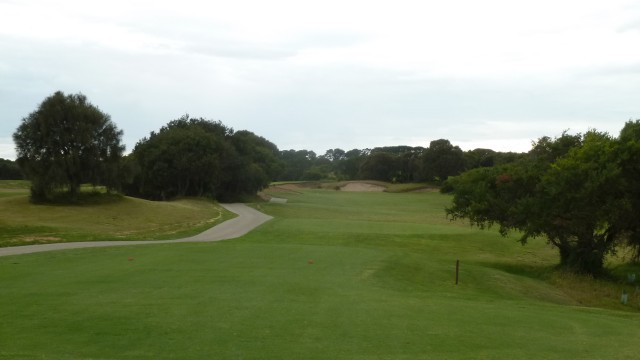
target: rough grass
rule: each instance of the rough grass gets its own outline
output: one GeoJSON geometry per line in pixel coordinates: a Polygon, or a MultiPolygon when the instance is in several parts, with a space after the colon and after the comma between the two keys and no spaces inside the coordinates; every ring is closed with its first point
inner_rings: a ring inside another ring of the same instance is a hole
{"type": "Polygon", "coordinates": [[[619,359],[636,357],[640,315],[631,306],[609,309],[582,306],[579,299],[548,279],[553,276],[558,254],[540,241],[521,247],[514,238],[503,238],[493,231],[478,231],[463,223],[450,223],[441,211],[451,198],[437,193],[392,194],[388,193],[350,193],[322,190],[304,190],[294,193],[277,193],[288,198],[288,204],[263,203],[256,206],[276,217],[241,239],[213,243],[171,244],[61,251],[0,258],[0,358],[101,359],[215,358],[220,359],[557,359],[619,359]],[[455,259],[461,260],[460,285],[454,286],[455,259]]]}
{"type": "Polygon", "coordinates": [[[80,202],[73,204],[34,204],[29,202],[27,186],[13,188],[4,182],[0,182],[0,247],[57,242],[110,240],[133,240],[166,239],[185,237],[199,233],[233,215],[211,201],[200,199],[183,199],[171,202],[154,202],[110,194],[101,194],[90,192],[83,195],[80,202]]]}
{"type": "Polygon", "coordinates": [[[438,192],[439,188],[436,184],[423,183],[401,183],[397,184],[388,184],[386,191],[394,193],[411,192],[422,192],[420,191],[429,192],[427,191],[438,192]]]}
{"type": "Polygon", "coordinates": [[[29,193],[29,188],[30,184],[28,181],[20,180],[0,180],[0,198],[16,196],[24,195],[29,193]]]}

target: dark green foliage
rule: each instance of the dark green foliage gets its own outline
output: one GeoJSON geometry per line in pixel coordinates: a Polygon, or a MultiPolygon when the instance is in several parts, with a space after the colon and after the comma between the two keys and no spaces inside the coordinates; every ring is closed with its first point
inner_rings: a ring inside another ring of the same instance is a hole
{"type": "Polygon", "coordinates": [[[216,198],[222,200],[233,200],[242,195],[254,195],[260,190],[268,186],[271,181],[276,178],[278,173],[282,171],[282,165],[278,159],[279,150],[276,145],[263,138],[249,131],[243,130],[226,137],[231,150],[227,154],[227,158],[223,170],[225,174],[222,178],[221,186],[219,190],[216,194],[216,198]]]}
{"type": "Polygon", "coordinates": [[[521,231],[523,244],[533,237],[543,237],[559,250],[561,265],[576,271],[596,275],[602,272],[605,255],[614,250],[616,245],[627,239],[636,239],[639,232],[636,215],[638,210],[638,187],[636,179],[640,154],[636,139],[626,137],[638,123],[628,123],[618,140],[605,133],[590,131],[583,135],[570,135],[563,133],[561,137],[554,139],[545,137],[536,142],[526,158],[514,163],[491,168],[474,169],[450,180],[447,185],[454,190],[453,205],[446,210],[451,218],[467,218],[473,225],[483,228],[497,224],[503,236],[512,231],[521,231]]]}
{"type": "Polygon", "coordinates": [[[346,152],[341,149],[337,148],[335,149],[331,149],[327,150],[323,156],[326,159],[332,162],[339,161],[346,159],[346,152]]]}
{"type": "Polygon", "coordinates": [[[282,151],[279,157],[284,165],[282,171],[277,177],[277,181],[318,180],[378,180],[399,183],[405,183],[431,181],[441,181],[452,175],[456,175],[465,170],[480,167],[491,167],[514,162],[522,158],[523,154],[519,153],[504,153],[486,149],[476,149],[465,153],[458,147],[453,145],[447,140],[442,139],[431,142],[430,148],[403,146],[395,146],[379,147],[371,149],[353,149],[346,152],[339,148],[327,150],[323,156],[317,156],[313,151],[303,150],[296,151],[292,150],[282,151]]]}
{"type": "Polygon", "coordinates": [[[597,273],[602,269],[605,255],[612,250],[621,233],[620,213],[626,211],[624,190],[619,166],[614,153],[615,141],[606,134],[593,131],[585,134],[581,145],[574,147],[564,156],[555,161],[542,178],[540,185],[543,192],[540,200],[549,205],[538,213],[538,221],[532,225],[543,234],[560,250],[561,264],[582,272],[597,273]]]}
{"type": "Polygon", "coordinates": [[[488,149],[483,149],[479,148],[469,151],[465,152],[465,158],[468,169],[483,167],[493,167],[496,163],[496,152],[492,150],[488,149]]]}
{"type": "Polygon", "coordinates": [[[621,175],[624,181],[623,186],[627,196],[627,210],[625,219],[627,232],[624,235],[629,244],[635,249],[635,256],[634,260],[640,261],[640,220],[637,215],[640,214],[640,120],[634,120],[626,123],[619,136],[619,145],[616,150],[615,157],[620,164],[622,173],[621,175]]]}
{"type": "Polygon", "coordinates": [[[231,150],[225,142],[225,137],[231,131],[219,123],[211,122],[201,119],[190,119],[186,116],[180,119],[169,122],[166,126],[162,127],[158,133],[152,132],[149,137],[141,140],[135,147],[132,153],[132,157],[139,171],[134,179],[135,188],[129,189],[129,193],[147,198],[164,200],[180,196],[213,196],[220,183],[224,156],[231,150]]]}
{"type": "Polygon", "coordinates": [[[312,151],[302,150],[298,151],[292,150],[280,152],[280,159],[284,165],[284,171],[278,175],[277,180],[284,181],[306,180],[310,181],[326,179],[335,180],[376,180],[401,183],[423,180],[421,156],[425,148],[405,146],[396,146],[392,147],[381,147],[372,149],[353,149],[346,152],[339,148],[327,150],[324,155],[318,156],[312,151]]]}
{"type": "Polygon", "coordinates": [[[186,196],[205,196],[223,200],[233,200],[245,195],[252,195],[267,185],[279,173],[278,151],[277,147],[265,139],[247,131],[235,132],[221,123],[200,118],[190,118],[186,115],[178,119],[170,122],[156,133],[152,132],[149,137],[139,141],[132,153],[132,167],[137,172],[128,188],[128,193],[151,199],[162,200],[186,196]]]}
{"type": "MultiPolygon", "coordinates": [[[[424,180],[422,157],[425,151],[425,149],[421,147],[399,146],[394,146],[392,147],[388,147],[374,148],[371,152],[367,160],[369,161],[371,158],[375,158],[376,154],[382,153],[390,155],[394,159],[390,163],[393,167],[390,171],[390,177],[387,181],[398,183],[418,182],[424,180]]],[[[364,169],[361,167],[361,176],[364,169]]]]}
{"type": "Polygon", "coordinates": [[[303,172],[301,179],[305,181],[316,181],[329,178],[329,170],[328,166],[324,165],[325,166],[319,165],[314,165],[303,172]]]}
{"type": "Polygon", "coordinates": [[[493,157],[494,159],[494,166],[502,165],[511,163],[516,162],[526,157],[527,155],[526,153],[506,152],[496,152],[493,157]]]}
{"type": "Polygon", "coordinates": [[[580,146],[582,142],[582,134],[569,135],[567,131],[564,131],[560,137],[553,139],[547,136],[541,138],[534,142],[532,148],[529,152],[529,157],[536,159],[536,160],[550,163],[563,156],[569,152],[573,148],[580,146]]]}
{"type": "Polygon", "coordinates": [[[285,150],[280,152],[279,159],[282,164],[282,172],[275,178],[279,181],[293,181],[302,180],[306,171],[313,166],[317,157],[315,152],[306,150],[285,150]]]}
{"type": "Polygon", "coordinates": [[[121,177],[119,164],[125,146],[121,145],[122,131],[115,126],[109,116],[90,103],[83,94],[66,95],[60,91],[44,99],[37,110],[25,117],[13,136],[17,152],[17,162],[28,179],[32,181],[31,196],[34,201],[49,201],[57,190],[67,190],[70,198],[76,198],[82,183],[91,183],[95,185],[105,185],[109,190],[118,188],[121,177]]]}
{"type": "Polygon", "coordinates": [[[360,177],[363,179],[385,181],[392,181],[398,173],[398,170],[400,166],[398,157],[386,152],[372,152],[361,165],[360,170],[360,177]]]}
{"type": "Polygon", "coordinates": [[[427,181],[431,181],[444,182],[448,177],[457,175],[466,169],[466,160],[463,151],[458,147],[453,145],[446,139],[431,141],[429,148],[425,149],[423,156],[425,177],[427,181]]]}
{"type": "Polygon", "coordinates": [[[359,170],[366,157],[369,154],[365,150],[353,149],[346,152],[344,159],[339,162],[337,166],[338,173],[342,175],[346,180],[354,180],[358,178],[359,170]]]}
{"type": "Polygon", "coordinates": [[[18,164],[14,161],[9,160],[0,158],[0,180],[22,180],[23,176],[18,164]]]}

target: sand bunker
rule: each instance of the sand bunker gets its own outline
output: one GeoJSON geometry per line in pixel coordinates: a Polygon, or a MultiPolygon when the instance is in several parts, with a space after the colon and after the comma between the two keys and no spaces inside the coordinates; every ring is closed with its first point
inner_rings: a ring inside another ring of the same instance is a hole
{"type": "Polygon", "coordinates": [[[351,182],[353,183],[349,183],[339,189],[342,191],[361,192],[381,192],[387,189],[383,186],[366,183],[351,182]]]}
{"type": "Polygon", "coordinates": [[[279,185],[272,185],[269,187],[269,191],[278,192],[288,192],[299,193],[298,189],[299,190],[304,188],[301,185],[297,184],[283,184],[279,185]]]}

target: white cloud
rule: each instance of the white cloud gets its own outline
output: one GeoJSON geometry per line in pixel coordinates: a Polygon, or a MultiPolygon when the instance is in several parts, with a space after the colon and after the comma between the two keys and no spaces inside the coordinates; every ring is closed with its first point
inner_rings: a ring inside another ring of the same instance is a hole
{"type": "Polygon", "coordinates": [[[41,100],[56,90],[85,93],[92,102],[107,112],[124,132],[129,150],[138,139],[184,113],[222,120],[227,125],[256,132],[283,147],[310,147],[320,153],[325,148],[370,147],[399,144],[427,146],[429,141],[443,137],[467,146],[494,144],[500,147],[528,148],[530,140],[546,135],[556,135],[565,129],[601,128],[615,134],[627,119],[640,117],[640,59],[639,2],[626,0],[517,2],[504,0],[470,1],[303,1],[132,1],[116,0],[107,2],[22,0],[0,2],[0,114],[0,137],[8,140],[22,117],[33,111],[41,100]]]}
{"type": "Polygon", "coordinates": [[[15,148],[13,144],[13,142],[11,138],[0,138],[0,158],[6,159],[15,160],[16,155],[15,152],[15,148]]]}

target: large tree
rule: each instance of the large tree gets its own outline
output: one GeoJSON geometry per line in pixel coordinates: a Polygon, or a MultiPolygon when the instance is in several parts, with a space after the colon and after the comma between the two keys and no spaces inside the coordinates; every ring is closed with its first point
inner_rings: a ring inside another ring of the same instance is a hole
{"type": "Polygon", "coordinates": [[[38,201],[50,199],[53,193],[58,190],[66,189],[72,198],[76,197],[81,184],[87,182],[97,185],[105,185],[111,190],[119,185],[119,162],[125,149],[121,143],[122,133],[111,120],[109,115],[90,103],[83,94],[66,95],[59,91],[44,100],[36,110],[23,119],[21,124],[13,135],[17,153],[17,162],[28,179],[32,181],[31,194],[33,200],[38,201]]]}
{"type": "Polygon", "coordinates": [[[308,171],[315,163],[317,156],[314,151],[304,150],[295,150],[292,149],[288,150],[284,150],[279,152],[279,160],[282,164],[282,171],[277,175],[277,180],[282,181],[295,181],[302,180],[306,171],[308,171]]]}
{"type": "Polygon", "coordinates": [[[231,150],[225,139],[233,132],[221,123],[198,118],[190,118],[186,115],[178,119],[171,121],[157,132],[152,132],[149,137],[141,140],[136,144],[131,156],[137,170],[133,183],[127,191],[131,194],[157,200],[164,200],[182,196],[204,196],[215,197],[223,180],[224,175],[223,166],[231,150]]]}
{"type": "Polygon", "coordinates": [[[184,196],[205,196],[227,201],[237,200],[245,195],[252,195],[269,184],[281,170],[277,157],[279,150],[274,144],[248,131],[234,131],[218,121],[212,121],[201,118],[191,118],[186,115],[178,119],[171,121],[157,132],[152,132],[149,137],[143,139],[137,143],[131,155],[132,161],[137,172],[128,190],[130,194],[158,200],[164,200],[184,196]]]}
{"type": "Polygon", "coordinates": [[[364,161],[361,165],[359,174],[362,179],[385,181],[391,182],[399,174],[401,166],[400,163],[400,158],[389,153],[380,151],[381,152],[372,152],[364,161]]]}
{"type": "Polygon", "coordinates": [[[561,265],[576,271],[595,275],[602,271],[605,255],[614,250],[616,245],[633,233],[635,221],[630,218],[632,197],[618,153],[619,141],[604,133],[590,131],[583,135],[563,135],[558,139],[542,138],[535,144],[528,157],[517,162],[498,167],[473,169],[449,181],[454,190],[453,205],[446,210],[451,218],[467,218],[472,224],[483,228],[497,224],[503,236],[514,230],[522,233],[521,242],[526,243],[530,238],[543,237],[559,250],[561,265]]]}
{"type": "Polygon", "coordinates": [[[444,182],[450,176],[454,176],[459,174],[466,168],[466,161],[464,153],[459,147],[451,144],[449,140],[443,139],[430,141],[430,146],[423,151],[424,170],[425,178],[429,181],[433,181],[444,182]]]}
{"type": "Polygon", "coordinates": [[[216,197],[221,200],[234,200],[246,195],[254,195],[260,190],[268,186],[270,182],[274,180],[284,167],[278,158],[279,150],[276,145],[264,138],[246,130],[242,130],[236,132],[227,138],[232,150],[227,161],[225,171],[228,174],[222,184],[221,192],[216,197]]]}
{"type": "Polygon", "coordinates": [[[621,166],[623,185],[628,200],[627,205],[625,235],[629,244],[635,248],[635,260],[640,262],[640,220],[638,217],[640,210],[640,120],[636,120],[627,122],[621,132],[618,140],[619,144],[616,150],[615,157],[621,166]]]}

